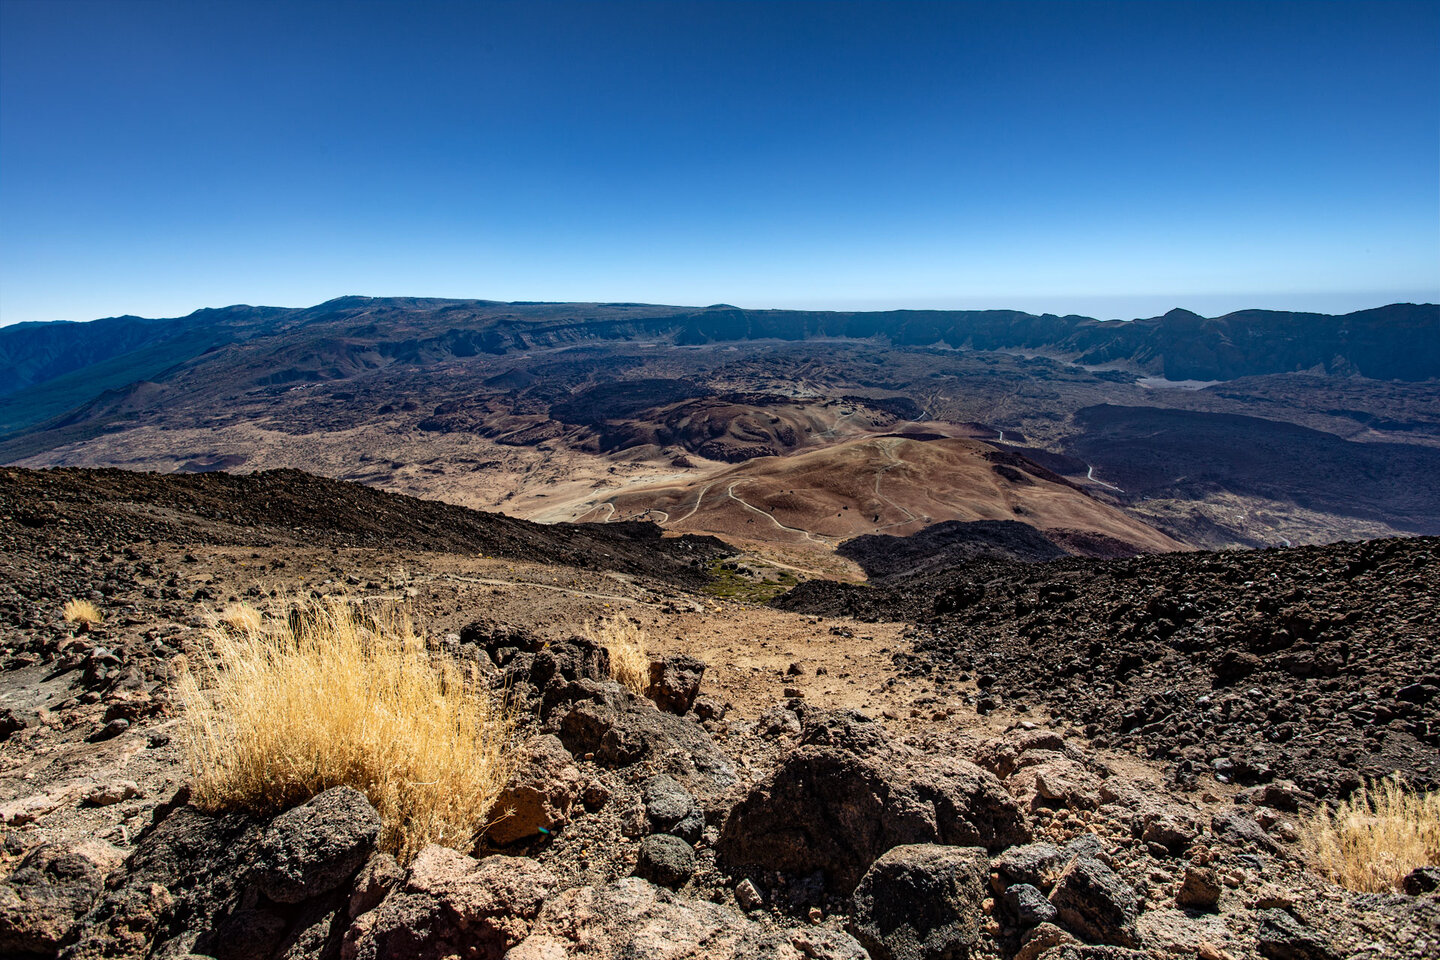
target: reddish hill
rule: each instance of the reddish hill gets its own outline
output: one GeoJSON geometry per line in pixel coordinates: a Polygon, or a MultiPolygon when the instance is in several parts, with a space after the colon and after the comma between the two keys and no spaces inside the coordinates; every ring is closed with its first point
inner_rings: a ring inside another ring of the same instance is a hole
{"type": "Polygon", "coordinates": [[[647,517],[674,531],[700,532],[829,548],[842,540],[869,534],[907,535],[944,521],[1021,521],[1062,542],[1121,544],[1137,552],[1163,552],[1185,549],[1180,543],[1103,503],[1041,467],[979,441],[960,438],[914,439],[898,435],[851,440],[825,449],[783,457],[758,458],[700,480],[632,488],[604,500],[582,520],[647,517]]]}

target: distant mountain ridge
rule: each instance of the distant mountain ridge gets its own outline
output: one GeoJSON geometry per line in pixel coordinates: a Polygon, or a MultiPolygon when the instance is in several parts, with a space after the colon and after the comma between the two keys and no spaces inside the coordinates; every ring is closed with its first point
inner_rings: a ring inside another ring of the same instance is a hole
{"type": "MultiPolygon", "coordinates": [[[[642,304],[514,303],[479,300],[343,297],[309,308],[235,306],[201,310],[181,319],[114,317],[88,323],[24,324],[0,329],[0,395],[12,401],[0,406],[0,431],[12,431],[54,416],[106,390],[154,378],[215,348],[270,338],[290,340],[270,347],[306,344],[340,364],[411,364],[599,340],[659,339],[682,345],[763,339],[886,338],[896,345],[1046,352],[1087,365],[1113,364],[1173,380],[1212,380],[1301,371],[1412,381],[1440,377],[1440,305],[1397,304],[1341,315],[1245,310],[1209,319],[1179,308],[1157,318],[1105,322],[1077,315],[1032,314],[1010,310],[958,311],[910,310],[867,312],[752,310],[725,305],[700,308],[642,304]],[[44,388],[84,373],[83,390],[44,388]],[[29,392],[26,402],[15,404],[16,395],[29,392]]],[[[323,365],[296,366],[297,379],[331,379],[323,365]]]]}

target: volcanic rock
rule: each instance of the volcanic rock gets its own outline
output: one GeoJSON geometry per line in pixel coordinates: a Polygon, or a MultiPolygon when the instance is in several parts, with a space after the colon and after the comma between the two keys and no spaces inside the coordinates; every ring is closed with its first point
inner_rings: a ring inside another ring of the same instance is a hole
{"type": "Polygon", "coordinates": [[[581,791],[581,777],[572,757],[558,738],[548,734],[531,738],[521,748],[517,757],[515,771],[491,808],[491,820],[484,835],[488,842],[503,846],[553,830],[567,822],[581,791]]]}
{"type": "Polygon", "coordinates": [[[1092,941],[1121,946],[1134,946],[1137,940],[1136,927],[1140,906],[1135,891],[1100,860],[1090,856],[1078,856],[1070,862],[1056,882],[1049,898],[1058,911],[1062,923],[1069,929],[1092,941]]]}
{"type": "Polygon", "coordinates": [[[950,960],[965,957],[979,936],[989,856],[983,848],[915,844],[893,847],[871,865],[852,894],[852,916],[847,928],[877,960],[950,960]]]}
{"type": "Polygon", "coordinates": [[[348,882],[374,851],[381,825],[379,816],[362,793],[350,787],[335,787],[276,817],[261,838],[257,881],[261,892],[278,903],[295,903],[329,892],[348,882]]]}
{"type": "Polygon", "coordinates": [[[703,660],[687,655],[672,655],[651,663],[650,670],[648,695],[661,709],[679,715],[687,714],[698,695],[706,665],[703,660]]]}
{"type": "Polygon", "coordinates": [[[686,883],[695,871],[696,864],[694,850],[688,843],[678,837],[667,834],[653,834],[642,839],[634,875],[667,887],[679,887],[686,883]]]}
{"type": "Polygon", "coordinates": [[[529,932],[531,922],[559,884],[553,874],[530,859],[496,856],[479,861],[447,848],[429,845],[419,853],[403,886],[385,898],[377,908],[360,916],[346,934],[345,955],[356,960],[439,960],[457,956],[471,960],[498,960],[529,932]]]}
{"type": "Polygon", "coordinates": [[[787,756],[776,771],[754,787],[729,815],[717,848],[723,860],[740,872],[776,871],[799,875],[821,872],[826,890],[844,897],[849,894],[872,863],[887,850],[903,844],[931,843],[998,848],[1030,839],[1023,814],[994,777],[968,762],[946,758],[906,757],[903,761],[870,758],[832,747],[804,746],[787,756]]]}

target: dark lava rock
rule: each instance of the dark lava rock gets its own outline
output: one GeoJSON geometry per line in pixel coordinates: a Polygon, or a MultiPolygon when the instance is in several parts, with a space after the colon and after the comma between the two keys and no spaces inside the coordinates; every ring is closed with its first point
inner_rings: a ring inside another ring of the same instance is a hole
{"type": "Polygon", "coordinates": [[[1119,946],[1135,946],[1137,937],[1136,928],[1140,907],[1136,892],[1101,861],[1089,856],[1079,856],[1070,862],[1057,881],[1049,897],[1065,926],[1089,940],[1119,946]]]}
{"type": "Polygon", "coordinates": [[[602,766],[621,767],[652,759],[674,775],[685,776],[699,775],[719,786],[727,786],[735,781],[733,766],[702,727],[695,721],[659,711],[644,701],[618,708],[599,703],[581,702],[566,713],[560,725],[560,738],[571,753],[580,756],[591,752],[602,766]]]}
{"type": "Polygon", "coordinates": [[[1007,888],[1004,893],[1004,903],[1022,926],[1031,926],[1057,920],[1058,911],[1045,895],[1038,888],[1029,884],[1016,884],[1007,888]]]}
{"type": "Polygon", "coordinates": [[[667,834],[653,834],[642,839],[634,875],[666,887],[678,887],[687,882],[694,873],[696,866],[694,850],[688,843],[678,837],[667,834]]]}
{"type": "Polygon", "coordinates": [[[1276,843],[1256,820],[1246,807],[1232,806],[1217,811],[1212,815],[1211,826],[1212,833],[1218,838],[1234,846],[1250,848],[1258,848],[1264,851],[1273,852],[1278,848],[1276,843]]]}
{"type": "Polygon", "coordinates": [[[198,930],[206,931],[195,944],[195,952],[213,954],[213,931],[220,921],[239,905],[247,893],[253,865],[260,861],[258,843],[262,828],[250,817],[240,814],[210,815],[180,804],[182,795],[157,810],[159,821],[141,840],[127,861],[122,883],[107,892],[84,921],[70,953],[77,957],[147,956],[198,930]]]}
{"type": "Polygon", "coordinates": [[[669,775],[660,774],[646,780],[642,790],[648,818],[652,829],[658,833],[671,834],[691,843],[697,842],[703,832],[705,824],[703,814],[694,797],[677,781],[669,775]]]}
{"type": "Polygon", "coordinates": [[[648,695],[661,709],[682,716],[689,711],[698,695],[706,665],[702,660],[689,655],[677,654],[651,663],[648,695]]]}
{"type": "Polygon", "coordinates": [[[335,787],[276,817],[262,835],[257,880],[261,892],[278,903],[296,903],[334,890],[351,879],[374,851],[381,825],[379,816],[362,793],[350,787],[335,787]]]}
{"type": "Polygon", "coordinates": [[[86,857],[58,846],[44,845],[33,850],[0,886],[0,952],[9,955],[52,953],[69,939],[79,919],[86,914],[104,887],[104,878],[99,868],[86,857]]]}
{"type": "Polygon", "coordinates": [[[26,727],[27,723],[23,718],[16,716],[10,708],[0,709],[0,742],[7,740],[14,733],[26,727]]]}
{"type": "Polygon", "coordinates": [[[1270,909],[1262,912],[1257,933],[1257,947],[1261,955],[1272,960],[1334,960],[1338,955],[1322,938],[1318,933],[1281,909],[1270,909]]]}
{"type": "Polygon", "coordinates": [[[283,937],[288,926],[287,920],[272,910],[256,908],[244,908],[236,911],[225,919],[216,930],[211,950],[216,960],[249,960],[271,956],[283,937]]]}
{"type": "Polygon", "coordinates": [[[829,747],[804,746],[789,755],[773,773],[754,787],[730,814],[716,849],[737,874],[777,871],[793,875],[823,874],[824,888],[835,895],[848,896],[870,865],[884,852],[898,845],[934,843],[995,849],[1029,840],[1029,830],[1016,803],[992,775],[969,763],[952,759],[919,757],[876,759],[829,747]]]}
{"type": "Polygon", "coordinates": [[[851,918],[846,927],[876,960],[957,960],[966,956],[979,935],[989,857],[983,848],[918,844],[893,847],[870,866],[853,893],[851,918]]]}
{"type": "Polygon", "coordinates": [[[1440,867],[1419,867],[1411,871],[1402,881],[1402,887],[1406,893],[1415,896],[1436,891],[1440,886],[1440,867]]]}
{"type": "Polygon", "coordinates": [[[1009,848],[993,861],[992,869],[1000,875],[1002,884],[1001,890],[1013,884],[1026,884],[1042,888],[1049,888],[1067,860],[1059,849],[1049,843],[1037,842],[1009,848]]]}

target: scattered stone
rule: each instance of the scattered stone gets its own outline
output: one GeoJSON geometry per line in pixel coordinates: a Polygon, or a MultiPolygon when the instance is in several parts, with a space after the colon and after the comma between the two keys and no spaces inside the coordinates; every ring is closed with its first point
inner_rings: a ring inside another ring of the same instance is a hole
{"type": "Polygon", "coordinates": [[[647,780],[642,789],[647,815],[651,829],[658,833],[672,834],[690,843],[698,841],[703,833],[705,824],[703,813],[692,795],[674,778],[665,774],[659,774],[647,780]]]}
{"type": "Polygon", "coordinates": [[[694,850],[688,843],[678,837],[667,834],[653,834],[642,839],[634,875],[663,886],[674,888],[684,885],[695,872],[696,864],[694,850]]]}
{"type": "Polygon", "coordinates": [[[1222,888],[1213,868],[1193,865],[1187,867],[1182,884],[1176,895],[1176,903],[1182,907],[1208,912],[1216,911],[1222,888]]]}
{"type": "Polygon", "coordinates": [[[1277,844],[1260,825],[1249,810],[1240,806],[1233,806],[1216,811],[1211,817],[1211,831],[1216,837],[1234,846],[1247,849],[1257,847],[1266,852],[1275,852],[1278,848],[1277,844]]]}
{"type": "Polygon", "coordinates": [[[1091,941],[1128,947],[1136,944],[1136,925],[1140,907],[1135,891],[1100,860],[1091,856],[1077,856],[1068,865],[1057,880],[1049,898],[1059,913],[1060,920],[1066,927],[1091,941]]]}
{"type": "Polygon", "coordinates": [[[142,796],[142,791],[134,781],[126,780],[122,780],[96,786],[86,794],[84,801],[87,805],[99,807],[111,805],[142,796]]]}
{"type": "Polygon", "coordinates": [[[96,743],[115,738],[128,730],[131,722],[121,717],[104,724],[87,738],[88,742],[96,743]]]}
{"type": "Polygon", "coordinates": [[[870,866],[853,893],[851,918],[846,927],[876,960],[922,960],[963,957],[979,937],[989,856],[983,848],[915,844],[893,847],[870,866]]]}
{"type": "Polygon", "coordinates": [[[261,837],[257,881],[262,892],[277,903],[296,903],[334,890],[349,881],[374,851],[381,825],[379,816],[362,793],[350,787],[335,787],[276,817],[261,837]]]}
{"type": "Polygon", "coordinates": [[[780,705],[767,710],[757,721],[755,728],[757,735],[767,739],[776,739],[782,736],[798,736],[802,730],[802,725],[798,716],[786,706],[780,705]]]}
{"type": "Polygon", "coordinates": [[[582,792],[582,801],[587,810],[594,812],[605,806],[609,801],[612,795],[610,788],[601,780],[597,778],[586,782],[582,792]]]}
{"type": "Polygon", "coordinates": [[[1146,817],[1141,837],[1145,842],[1156,844],[1162,847],[1172,856],[1181,855],[1199,836],[1199,827],[1190,818],[1167,812],[1146,817]]]}
{"type": "Polygon", "coordinates": [[[735,897],[737,902],[743,910],[749,911],[759,909],[764,906],[764,898],[752,880],[747,878],[742,880],[735,890],[735,897]]]}
{"type": "Polygon", "coordinates": [[[1022,926],[1032,926],[1042,923],[1054,922],[1058,917],[1058,911],[1044,894],[1037,888],[1029,884],[1015,884],[1004,890],[1004,900],[1006,905],[1022,926]]]}

